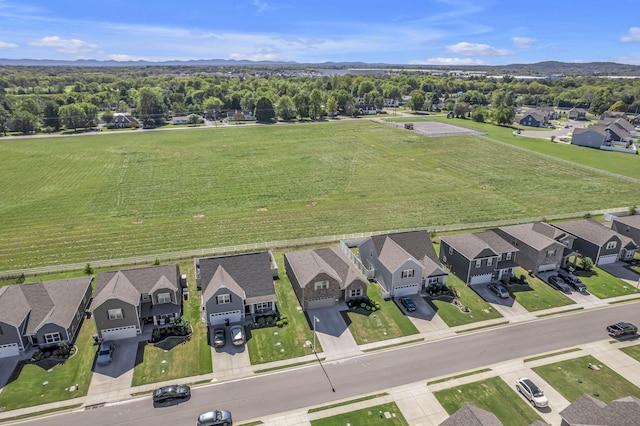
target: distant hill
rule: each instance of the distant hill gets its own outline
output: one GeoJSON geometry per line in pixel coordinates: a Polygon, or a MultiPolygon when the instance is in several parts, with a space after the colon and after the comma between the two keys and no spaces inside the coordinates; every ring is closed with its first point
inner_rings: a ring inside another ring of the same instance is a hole
{"type": "Polygon", "coordinates": [[[482,71],[492,74],[528,75],[539,76],[558,74],[563,75],[625,75],[640,76],[640,66],[610,62],[569,63],[565,62],[549,61],[527,64],[517,64],[490,66],[486,65],[458,65],[454,66],[434,65],[420,65],[348,62],[303,63],[282,61],[261,61],[239,60],[209,59],[182,61],[174,61],[152,62],[148,61],[78,60],[71,61],[65,60],[8,59],[0,58],[0,66],[27,66],[48,67],[53,66],[76,67],[139,67],[162,66],[177,66],[188,67],[192,66],[249,67],[286,67],[290,68],[305,67],[336,69],[359,68],[429,69],[482,71]]]}

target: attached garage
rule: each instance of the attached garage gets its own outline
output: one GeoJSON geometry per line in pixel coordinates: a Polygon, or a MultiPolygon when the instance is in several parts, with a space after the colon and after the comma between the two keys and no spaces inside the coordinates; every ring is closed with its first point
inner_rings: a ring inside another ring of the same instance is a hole
{"type": "Polygon", "coordinates": [[[400,297],[409,296],[417,294],[420,290],[420,283],[416,283],[412,284],[394,287],[393,296],[394,297],[400,297]]]}
{"type": "Polygon", "coordinates": [[[105,329],[101,331],[102,339],[105,340],[114,340],[130,338],[137,336],[137,330],[135,325],[131,325],[133,326],[128,326],[109,329],[105,329]]]}
{"type": "Polygon", "coordinates": [[[307,301],[307,310],[331,307],[335,306],[335,298],[333,297],[329,297],[325,298],[315,299],[307,301]]]}
{"type": "Polygon", "coordinates": [[[597,265],[604,265],[614,263],[617,261],[618,257],[615,253],[612,255],[600,256],[598,260],[597,265]]]}
{"type": "Polygon", "coordinates": [[[494,274],[490,273],[488,274],[487,274],[472,276],[469,281],[469,285],[488,283],[492,281],[493,275],[494,274]]]}
{"type": "Polygon", "coordinates": [[[553,271],[556,269],[556,264],[554,263],[552,264],[548,264],[540,265],[538,268],[538,273],[542,272],[553,271]]]}
{"type": "Polygon", "coordinates": [[[18,344],[15,343],[11,344],[0,345],[0,358],[5,358],[9,357],[18,356],[20,352],[18,344]]]}
{"type": "Polygon", "coordinates": [[[242,312],[238,310],[231,311],[220,313],[213,313],[209,315],[209,323],[211,326],[220,325],[225,325],[227,320],[231,323],[236,323],[242,321],[242,312]]]}

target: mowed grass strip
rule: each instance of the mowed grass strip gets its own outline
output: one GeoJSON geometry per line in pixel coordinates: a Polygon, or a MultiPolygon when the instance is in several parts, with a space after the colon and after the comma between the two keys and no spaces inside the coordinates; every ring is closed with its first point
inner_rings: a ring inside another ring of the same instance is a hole
{"type": "Polygon", "coordinates": [[[60,401],[85,396],[92,378],[92,368],[97,350],[92,337],[96,330],[92,319],[85,319],[76,339],[77,353],[62,364],[58,364],[49,371],[35,364],[25,364],[16,379],[8,383],[0,394],[0,406],[6,411],[60,401]],[[78,388],[74,392],[69,389],[77,384],[78,388]]]}
{"type": "Polygon", "coordinates": [[[396,404],[392,402],[390,403],[373,406],[346,413],[324,418],[311,421],[311,426],[333,426],[340,425],[363,426],[376,426],[380,425],[393,426],[408,426],[409,424],[396,404]],[[388,412],[389,418],[385,417],[388,412]]]}
{"type": "Polygon", "coordinates": [[[0,252],[0,270],[137,256],[201,248],[326,235],[466,223],[545,215],[633,204],[640,185],[505,148],[478,137],[429,138],[391,126],[364,120],[335,123],[148,132],[0,141],[0,234],[4,240],[0,252]],[[566,190],[579,181],[580,191],[566,190]]]}
{"type": "Polygon", "coordinates": [[[627,355],[633,358],[637,361],[640,362],[640,345],[635,345],[626,347],[619,349],[627,355]]]}
{"type": "Polygon", "coordinates": [[[463,283],[460,279],[450,273],[447,277],[447,284],[457,290],[459,294],[459,302],[470,309],[469,313],[462,312],[458,307],[451,303],[439,300],[433,300],[429,302],[435,306],[437,313],[445,322],[450,327],[461,325],[470,324],[475,322],[499,318],[503,317],[497,310],[493,309],[489,303],[485,301],[474,291],[463,283]]]}
{"type": "Polygon", "coordinates": [[[537,277],[533,277],[527,276],[523,269],[518,267],[516,274],[518,276],[524,274],[529,282],[530,290],[513,292],[516,301],[528,311],[533,312],[546,309],[573,304],[576,303],[561,292],[553,288],[537,277]]]}
{"type": "Polygon", "coordinates": [[[604,299],[623,295],[636,294],[636,290],[635,286],[631,285],[620,279],[612,275],[600,268],[594,266],[592,271],[586,272],[581,270],[574,272],[584,283],[587,287],[588,292],[601,299],[604,299]]]}
{"type": "Polygon", "coordinates": [[[552,386],[564,397],[569,401],[573,401],[585,393],[592,395],[606,403],[627,396],[632,396],[640,397],[640,389],[592,356],[590,355],[533,368],[533,370],[552,386]],[[598,370],[588,368],[589,363],[602,367],[598,370]]]}
{"type": "Polygon", "coordinates": [[[516,395],[515,391],[498,376],[484,380],[435,392],[434,395],[447,412],[451,415],[467,403],[472,403],[478,407],[493,413],[504,425],[517,426],[527,426],[538,420],[542,420],[527,403],[516,395]]]}

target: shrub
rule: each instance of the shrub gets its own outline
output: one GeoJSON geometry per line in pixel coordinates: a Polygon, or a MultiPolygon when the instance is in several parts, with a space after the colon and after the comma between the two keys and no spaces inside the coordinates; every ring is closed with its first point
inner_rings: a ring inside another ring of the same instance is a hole
{"type": "Polygon", "coordinates": [[[284,322],[282,320],[278,320],[276,323],[276,326],[280,328],[282,328],[284,326],[284,322]]]}
{"type": "Polygon", "coordinates": [[[63,355],[68,355],[70,352],[70,348],[67,342],[66,341],[62,341],[58,346],[58,351],[60,355],[65,356],[63,355]]]}
{"type": "Polygon", "coordinates": [[[160,338],[161,334],[161,333],[160,329],[154,329],[152,332],[152,337],[153,339],[157,339],[160,338]]]}
{"type": "Polygon", "coordinates": [[[273,316],[267,316],[265,320],[267,324],[269,324],[273,323],[274,319],[273,316]]]}
{"type": "Polygon", "coordinates": [[[283,325],[287,325],[289,323],[288,318],[284,317],[279,321],[281,321],[283,325]]]}
{"type": "Polygon", "coordinates": [[[94,271],[93,270],[92,265],[91,267],[90,263],[88,263],[85,265],[84,272],[86,275],[92,275],[94,271]]]}
{"type": "Polygon", "coordinates": [[[360,305],[361,308],[366,309],[366,308],[368,305],[364,302],[363,301],[360,305]]]}
{"type": "Polygon", "coordinates": [[[257,319],[257,323],[260,325],[264,325],[266,320],[265,319],[264,317],[258,317],[257,319]]]}

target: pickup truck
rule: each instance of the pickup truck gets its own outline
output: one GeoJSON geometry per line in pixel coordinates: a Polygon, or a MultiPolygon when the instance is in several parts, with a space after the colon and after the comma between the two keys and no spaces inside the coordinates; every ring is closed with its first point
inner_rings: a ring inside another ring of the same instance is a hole
{"type": "Polygon", "coordinates": [[[611,335],[615,337],[619,337],[625,335],[635,335],[638,330],[636,326],[630,323],[624,322],[620,322],[615,324],[607,326],[607,332],[611,335]]]}

